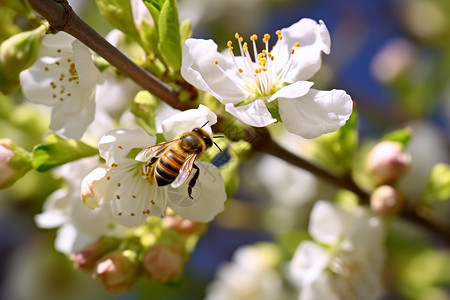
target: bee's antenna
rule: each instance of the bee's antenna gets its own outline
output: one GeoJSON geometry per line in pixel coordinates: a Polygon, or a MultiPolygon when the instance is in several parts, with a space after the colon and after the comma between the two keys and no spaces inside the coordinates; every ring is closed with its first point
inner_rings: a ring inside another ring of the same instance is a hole
{"type": "Polygon", "coordinates": [[[209,120],[200,127],[202,128],[208,124],[209,122],[209,120]]]}
{"type": "Polygon", "coordinates": [[[222,138],[226,137],[222,135],[220,136],[213,136],[213,138],[222,138]]]}
{"type": "Polygon", "coordinates": [[[215,146],[219,149],[220,152],[222,152],[221,148],[219,147],[217,143],[213,142],[215,146]]]}

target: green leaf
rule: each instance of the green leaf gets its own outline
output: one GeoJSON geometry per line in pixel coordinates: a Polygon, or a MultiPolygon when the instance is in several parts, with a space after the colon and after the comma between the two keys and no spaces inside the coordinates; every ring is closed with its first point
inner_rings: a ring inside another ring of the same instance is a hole
{"type": "Polygon", "coordinates": [[[185,19],[180,25],[180,30],[179,28],[180,34],[180,41],[181,49],[182,49],[186,40],[192,36],[192,29],[191,24],[189,19],[185,19]]]}
{"type": "Polygon", "coordinates": [[[383,141],[391,141],[400,143],[403,147],[404,148],[406,148],[410,141],[412,132],[410,128],[405,128],[397,130],[389,133],[380,139],[383,141]]]}
{"type": "Polygon", "coordinates": [[[443,201],[450,200],[450,165],[442,163],[438,163],[440,164],[435,165],[431,172],[428,183],[424,198],[429,203],[436,200],[443,201]]]}
{"type": "Polygon", "coordinates": [[[317,163],[339,174],[349,173],[352,169],[355,152],[358,141],[358,135],[356,127],[357,121],[357,114],[355,110],[345,125],[335,132],[323,135],[317,138],[312,149],[313,157],[317,163]]]}
{"type": "Polygon", "coordinates": [[[147,91],[140,91],[136,96],[133,103],[131,108],[131,112],[135,115],[136,121],[145,131],[150,135],[156,136],[156,128],[155,121],[157,105],[157,101],[155,97],[147,91]]]}
{"type": "Polygon", "coordinates": [[[141,43],[140,36],[135,26],[131,6],[130,0],[96,0],[97,5],[102,15],[112,26],[133,37],[137,42],[141,43]]]}
{"type": "Polygon", "coordinates": [[[78,159],[98,154],[98,150],[79,141],[70,139],[64,139],[54,134],[50,134],[44,144],[37,145],[33,150],[32,165],[37,171],[44,172],[61,165],[78,159]]]}
{"type": "Polygon", "coordinates": [[[160,12],[158,23],[159,41],[158,47],[161,55],[167,65],[171,67],[175,72],[180,70],[181,66],[181,48],[180,29],[178,17],[177,5],[175,0],[166,0],[160,12]]]}

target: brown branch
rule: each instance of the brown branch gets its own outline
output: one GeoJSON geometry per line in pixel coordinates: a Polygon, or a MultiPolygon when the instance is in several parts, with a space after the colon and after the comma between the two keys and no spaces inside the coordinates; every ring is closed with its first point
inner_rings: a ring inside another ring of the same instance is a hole
{"type": "Polygon", "coordinates": [[[165,83],[146,70],[138,66],[101,36],[92,28],[79,18],[66,1],[42,0],[28,0],[34,10],[44,17],[55,30],[65,31],[79,40],[123,73],[154,95],[158,97],[174,108],[182,110],[190,109],[195,107],[191,102],[180,102],[177,94],[165,83]]]}

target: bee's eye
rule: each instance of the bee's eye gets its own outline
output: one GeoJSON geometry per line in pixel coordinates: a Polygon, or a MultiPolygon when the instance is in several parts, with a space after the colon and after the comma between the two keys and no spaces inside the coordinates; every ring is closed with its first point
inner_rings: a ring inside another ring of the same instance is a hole
{"type": "Polygon", "coordinates": [[[212,146],[212,142],[211,138],[207,136],[203,136],[203,139],[205,143],[208,147],[211,147],[212,146]]]}
{"type": "Polygon", "coordinates": [[[199,132],[199,129],[197,128],[195,128],[191,131],[195,132],[199,132]]]}

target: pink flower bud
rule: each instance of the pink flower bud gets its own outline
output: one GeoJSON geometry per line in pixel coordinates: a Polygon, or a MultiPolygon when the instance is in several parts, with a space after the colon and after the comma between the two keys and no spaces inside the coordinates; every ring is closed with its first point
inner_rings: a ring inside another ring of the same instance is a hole
{"type": "Polygon", "coordinates": [[[184,266],[185,256],[184,250],[180,246],[172,245],[159,244],[150,248],[146,253],[144,257],[143,263],[143,267],[144,271],[150,279],[153,279],[160,283],[164,283],[172,280],[176,280],[182,272],[184,266]]]}
{"type": "Polygon", "coordinates": [[[375,189],[371,196],[370,201],[370,206],[373,212],[380,216],[385,217],[391,216],[398,213],[401,209],[404,203],[404,198],[399,192],[399,191],[392,187],[393,186],[384,185],[375,189]]]}
{"type": "Polygon", "coordinates": [[[93,276],[97,278],[101,278],[106,289],[113,294],[120,294],[128,290],[136,283],[139,278],[139,270],[137,260],[137,254],[129,249],[122,252],[115,251],[108,254],[98,261],[93,276]]]}
{"type": "Polygon", "coordinates": [[[375,146],[370,153],[367,163],[367,170],[373,181],[376,185],[380,185],[392,182],[402,175],[410,164],[411,159],[409,154],[404,152],[400,143],[389,141],[384,141],[375,146]]]}
{"type": "Polygon", "coordinates": [[[92,271],[96,265],[97,262],[103,255],[116,249],[119,244],[120,240],[115,238],[107,237],[103,237],[98,240],[88,245],[78,252],[71,255],[71,258],[74,262],[75,268],[85,271],[92,271]]]}
{"type": "Polygon", "coordinates": [[[0,189],[2,189],[10,186],[16,181],[22,177],[31,167],[30,161],[31,157],[29,153],[22,149],[18,147],[11,141],[7,139],[2,139],[0,142],[0,189]]]}
{"type": "Polygon", "coordinates": [[[163,220],[164,224],[170,229],[176,231],[178,234],[183,235],[192,235],[201,233],[204,229],[205,229],[206,225],[205,223],[195,222],[185,219],[184,219],[177,215],[169,216],[171,215],[166,215],[166,216],[163,220]]]}

